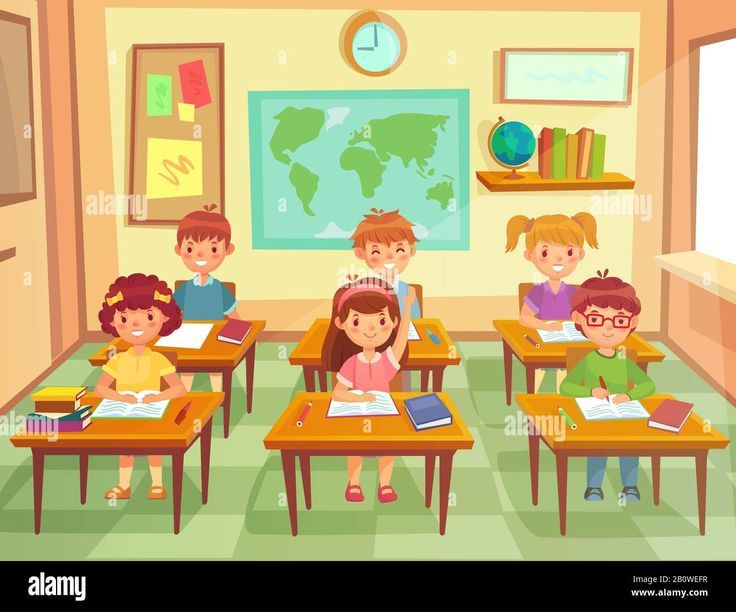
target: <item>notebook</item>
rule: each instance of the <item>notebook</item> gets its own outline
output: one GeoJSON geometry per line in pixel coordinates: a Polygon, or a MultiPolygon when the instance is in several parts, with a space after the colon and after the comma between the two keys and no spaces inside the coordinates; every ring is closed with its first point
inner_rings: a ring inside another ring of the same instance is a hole
{"type": "Polygon", "coordinates": [[[244,341],[252,327],[251,322],[240,320],[230,319],[222,328],[217,337],[217,340],[233,344],[241,345],[244,341]]]}
{"type": "Polygon", "coordinates": [[[161,419],[169,403],[169,400],[149,403],[141,403],[141,398],[147,395],[159,393],[159,391],[146,390],[136,393],[129,391],[124,391],[120,394],[134,396],[139,402],[135,404],[128,404],[116,400],[106,399],[102,401],[92,415],[92,419],[118,419],[122,418],[139,419],[161,419]]]}
{"type": "MultiPolygon", "coordinates": [[[[367,391],[376,396],[376,401],[371,403],[365,402],[347,402],[331,401],[326,417],[376,416],[399,415],[399,412],[389,392],[375,391],[367,391]]],[[[354,390],[353,393],[360,394],[363,392],[354,390]]]]}
{"type": "Polygon", "coordinates": [[[685,423],[692,412],[694,404],[670,399],[665,399],[651,415],[648,422],[649,427],[679,433],[685,423]]]}
{"type": "Polygon", "coordinates": [[[638,400],[634,400],[614,405],[613,400],[616,396],[615,394],[610,396],[608,401],[599,399],[594,397],[588,397],[576,398],[577,403],[586,420],[618,420],[641,419],[649,418],[650,415],[638,400]]]}
{"type": "Polygon", "coordinates": [[[421,339],[419,334],[413,322],[410,322],[408,333],[408,340],[411,341],[416,341],[421,339]]]}
{"type": "Polygon", "coordinates": [[[200,349],[213,327],[213,323],[183,323],[179,328],[167,336],[162,337],[155,343],[155,347],[170,348],[194,349],[196,350],[200,349]]]}
{"type": "Polygon", "coordinates": [[[434,393],[405,400],[406,410],[414,427],[417,431],[427,429],[448,425],[452,423],[452,414],[437,395],[434,393]]]}
{"type": "Polygon", "coordinates": [[[580,332],[575,328],[575,324],[571,321],[562,321],[563,329],[561,330],[547,330],[541,329],[537,330],[542,341],[546,343],[582,342],[588,341],[588,339],[580,332]]]}

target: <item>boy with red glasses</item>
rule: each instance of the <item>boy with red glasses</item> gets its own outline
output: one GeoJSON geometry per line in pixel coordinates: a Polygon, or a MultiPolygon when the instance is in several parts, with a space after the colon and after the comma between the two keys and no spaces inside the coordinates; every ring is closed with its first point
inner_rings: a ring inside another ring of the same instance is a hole
{"type": "MultiPolygon", "coordinates": [[[[567,375],[560,387],[560,394],[573,397],[595,397],[603,400],[612,395],[615,404],[645,398],[655,392],[655,384],[634,362],[627,358],[623,350],[617,351],[637,325],[641,305],[634,288],[619,278],[607,276],[607,269],[603,274],[586,280],[573,296],[571,317],[577,329],[598,347],[583,358],[567,375]],[[605,384],[605,389],[601,385],[601,378],[605,384]]],[[[605,473],[607,457],[588,457],[587,462],[587,486],[584,498],[589,501],[600,501],[604,497],[601,487],[605,473]]],[[[620,471],[623,488],[622,495],[627,501],[638,501],[640,497],[637,482],[639,457],[620,457],[620,471]]]]}

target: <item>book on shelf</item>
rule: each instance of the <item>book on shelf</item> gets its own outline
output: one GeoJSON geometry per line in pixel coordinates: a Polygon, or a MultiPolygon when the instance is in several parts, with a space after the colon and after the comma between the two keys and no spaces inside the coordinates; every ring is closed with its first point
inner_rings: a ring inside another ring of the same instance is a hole
{"type": "Polygon", "coordinates": [[[551,179],[561,179],[565,178],[566,170],[566,130],[563,128],[552,128],[552,144],[551,167],[551,179]]]}
{"type": "Polygon", "coordinates": [[[582,128],[577,132],[578,138],[578,152],[577,175],[577,179],[588,179],[589,175],[591,154],[594,132],[591,128],[582,128]]]}
{"type": "Polygon", "coordinates": [[[538,138],[538,173],[542,179],[547,179],[551,178],[551,159],[552,137],[552,128],[543,128],[538,138]]]}
{"type": "Polygon", "coordinates": [[[578,134],[568,134],[566,138],[566,168],[565,177],[568,179],[577,179],[577,167],[578,145],[578,134]]]}
{"type": "Polygon", "coordinates": [[[594,179],[603,177],[604,169],[605,150],[606,138],[604,134],[595,133],[593,136],[589,176],[594,179]]]}

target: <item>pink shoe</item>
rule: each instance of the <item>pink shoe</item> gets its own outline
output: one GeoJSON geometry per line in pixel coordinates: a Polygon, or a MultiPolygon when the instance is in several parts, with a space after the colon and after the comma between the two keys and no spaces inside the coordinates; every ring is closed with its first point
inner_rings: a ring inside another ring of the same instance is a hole
{"type": "Polygon", "coordinates": [[[393,488],[389,485],[386,485],[379,488],[378,493],[378,498],[379,502],[384,503],[388,503],[396,501],[399,498],[393,488]]]}
{"type": "Polygon", "coordinates": [[[354,485],[348,484],[345,493],[345,497],[346,501],[351,502],[363,502],[365,499],[360,485],[354,485]]]}

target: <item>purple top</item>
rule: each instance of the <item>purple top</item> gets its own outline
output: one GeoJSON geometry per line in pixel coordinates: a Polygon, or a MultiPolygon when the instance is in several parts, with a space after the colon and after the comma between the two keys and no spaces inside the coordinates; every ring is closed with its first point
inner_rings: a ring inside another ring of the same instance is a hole
{"type": "Polygon", "coordinates": [[[571,304],[573,296],[577,289],[575,286],[570,286],[561,281],[558,293],[553,293],[548,281],[541,284],[536,284],[527,294],[524,299],[525,303],[529,306],[539,319],[544,320],[569,320],[572,308],[571,304]]]}

